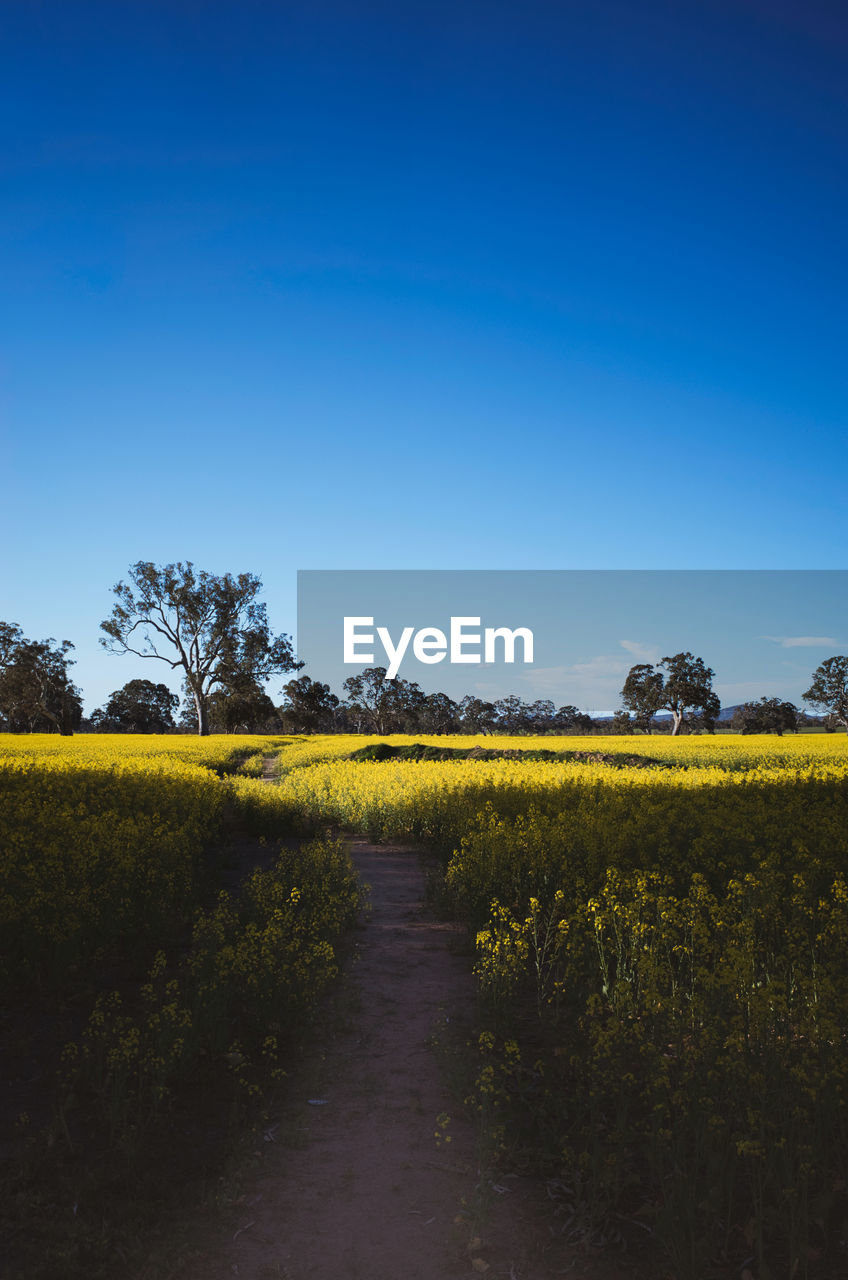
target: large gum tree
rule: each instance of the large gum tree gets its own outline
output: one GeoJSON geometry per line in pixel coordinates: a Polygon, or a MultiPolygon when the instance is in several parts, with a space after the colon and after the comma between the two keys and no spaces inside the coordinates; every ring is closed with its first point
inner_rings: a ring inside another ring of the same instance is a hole
{"type": "Polygon", "coordinates": [[[217,575],[195,568],[191,562],[161,565],[140,561],[130,567],[128,582],[119,582],[114,589],[116,600],[109,618],[101,623],[101,643],[107,651],[160,660],[183,674],[185,688],[194,701],[199,735],[209,734],[209,699],[214,690],[225,690],[248,679],[260,686],[273,675],[299,669],[303,664],[296,660],[289,636],[272,637],[264,604],[258,600],[262,580],[250,573],[217,575]]]}
{"type": "Polygon", "coordinates": [[[687,651],[671,656],[663,657],[656,668],[651,664],[638,664],[630,669],[621,696],[625,707],[634,713],[636,725],[650,732],[654,717],[659,711],[668,710],[672,717],[672,736],[678,735],[690,712],[700,712],[705,727],[712,731],[721,708],[719,699],[712,690],[713,670],[705,665],[704,660],[687,651]]]}

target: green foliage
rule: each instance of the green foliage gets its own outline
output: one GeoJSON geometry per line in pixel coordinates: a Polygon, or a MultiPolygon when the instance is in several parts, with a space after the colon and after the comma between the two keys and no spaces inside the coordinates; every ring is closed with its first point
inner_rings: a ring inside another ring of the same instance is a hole
{"type": "Polygon", "coordinates": [[[350,754],[349,759],[360,761],[382,761],[397,758],[400,748],[384,742],[380,742],[368,745],[350,754]]]}
{"type": "Polygon", "coordinates": [[[848,656],[838,655],[827,659],[814,671],[811,686],[802,696],[804,701],[828,716],[848,730],[848,656]]]}
{"type": "Polygon", "coordinates": [[[213,909],[197,913],[190,948],[178,967],[169,974],[164,953],[158,954],[136,1009],[128,1010],[118,992],[99,998],[81,1038],[65,1050],[64,1069],[66,1114],[78,1106],[95,1111],[115,1142],[132,1147],[169,1099],[174,1086],[204,1063],[207,1069],[232,1072],[237,1086],[249,1094],[255,1092],[258,1068],[290,1041],[337,970],[335,944],[342,930],[352,923],[360,903],[359,885],[343,842],[317,840],[297,850],[282,849],[271,869],[254,871],[238,898],[222,893],[213,909]]]}
{"type": "Polygon", "coordinates": [[[332,693],[329,685],[312,679],[308,676],[302,676],[283,685],[284,702],[280,709],[284,725],[294,732],[326,732],[332,730],[339,705],[339,698],[332,693]]]}
{"type": "Polygon", "coordinates": [[[386,668],[373,666],[354,676],[348,677],[344,682],[344,688],[348,696],[351,717],[358,727],[362,726],[381,734],[397,731],[409,723],[415,724],[417,711],[425,701],[425,696],[417,684],[401,678],[386,680],[386,668]]]}
{"type": "Polygon", "coordinates": [[[736,709],[732,721],[732,728],[736,731],[745,734],[754,734],[774,732],[780,736],[785,732],[796,732],[798,727],[798,711],[794,704],[775,698],[764,697],[757,701],[743,704],[736,709]]]}
{"type": "Polygon", "coordinates": [[[46,729],[68,736],[79,726],[82,712],[81,692],[71,680],[68,671],[73,662],[69,655],[75,647],[66,639],[59,644],[52,638],[36,641],[26,639],[18,625],[0,622],[0,728],[16,732],[32,732],[46,729]]]}
{"type": "MultiPolygon", "coordinates": [[[[848,891],[842,872],[847,851],[838,829],[846,819],[844,785],[823,787],[819,778],[797,793],[789,783],[761,806],[752,787],[712,792],[713,805],[678,812],[666,792],[663,810],[673,835],[663,841],[651,807],[639,804],[629,833],[594,846],[565,815],[528,814],[505,820],[489,809],[450,864],[447,880],[456,908],[477,921],[477,979],[503,1033],[535,1056],[532,1080],[504,1056],[489,1061],[488,1079],[502,1081],[497,1133],[504,1148],[523,1150],[528,1141],[550,1172],[580,1192],[594,1222],[641,1204],[681,1277],[700,1280],[748,1223],[754,1223],[753,1251],[762,1267],[779,1263],[781,1274],[802,1276],[821,1234],[814,1220],[845,1176],[848,1100],[848,979],[843,961],[848,938],[848,891]],[[527,1027],[527,1004],[536,1009],[537,1029],[527,1027]],[[774,802],[779,812],[762,825],[774,802]]],[[[625,813],[614,809],[595,818],[609,838],[625,813]]],[[[841,1224],[837,1213],[826,1247],[837,1257],[841,1224]]]]}
{"type": "Polygon", "coordinates": [[[224,794],[216,777],[196,765],[160,759],[112,760],[99,764],[56,758],[23,757],[0,760],[0,779],[5,797],[0,816],[0,985],[25,982],[60,986],[77,981],[80,972],[109,955],[147,956],[191,910],[201,851],[217,831],[224,794]]]}
{"type": "Polygon", "coordinates": [[[654,668],[652,664],[636,664],[630,669],[621,693],[623,704],[628,711],[633,713],[635,726],[649,732],[653,718],[664,705],[664,681],[662,673],[654,668]]]}
{"type": "Polygon", "coordinates": [[[170,691],[166,685],[142,679],[133,679],[112,694],[102,711],[95,711],[91,718],[92,727],[101,732],[164,733],[175,729],[173,714],[179,704],[179,698],[170,691]]]}
{"type": "Polygon", "coordinates": [[[720,702],[712,690],[713,670],[705,665],[702,659],[688,652],[682,652],[675,655],[663,657],[656,668],[651,664],[638,664],[630,669],[621,694],[625,708],[634,713],[635,727],[649,731],[654,716],[661,710],[669,710],[673,720],[673,735],[677,734],[689,715],[699,711],[705,728],[712,729],[720,711],[720,702]]]}

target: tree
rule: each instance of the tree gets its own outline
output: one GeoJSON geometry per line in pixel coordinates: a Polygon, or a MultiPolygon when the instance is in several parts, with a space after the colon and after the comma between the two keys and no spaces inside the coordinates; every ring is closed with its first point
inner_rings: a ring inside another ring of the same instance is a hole
{"type": "Polygon", "coordinates": [[[280,731],[279,718],[272,700],[258,682],[248,677],[231,680],[214,691],[209,697],[209,722],[212,733],[251,733],[280,731]]]}
{"type": "Polygon", "coordinates": [[[304,665],[296,660],[289,636],[272,637],[264,605],[257,598],[262,582],[253,573],[214,575],[202,570],[196,571],[191,562],[159,566],[140,560],[129,569],[130,584],[119,582],[114,589],[117,600],[108,619],[101,623],[101,643],[107,651],[163,660],[173,670],[182,669],[187,690],[195,705],[198,734],[209,733],[209,705],[213,689],[234,689],[241,680],[261,685],[274,674],[296,670],[304,665]]]}
{"type": "Polygon", "coordinates": [[[52,638],[38,642],[26,639],[18,624],[0,623],[0,717],[10,731],[35,731],[41,728],[55,729],[64,736],[70,736],[79,725],[82,714],[81,692],[70,679],[68,668],[73,662],[68,655],[75,648],[70,641],[57,642],[52,638]]]}
{"type": "Polygon", "coordinates": [[[164,733],[175,729],[173,714],[179,704],[179,698],[163,683],[154,683],[145,679],[133,679],[111,695],[104,708],[93,713],[91,717],[92,726],[100,732],[164,733]]]}
{"type": "Polygon", "coordinates": [[[542,735],[556,731],[557,721],[557,710],[553,701],[549,699],[540,699],[530,704],[525,704],[525,731],[537,735],[542,735]]]}
{"type": "Polygon", "coordinates": [[[651,664],[638,664],[631,668],[621,693],[625,707],[634,713],[636,725],[650,732],[651,723],[658,710],[669,710],[673,720],[672,735],[677,735],[686,721],[687,713],[700,711],[702,726],[712,732],[720,710],[719,699],[712,690],[713,670],[705,666],[704,661],[687,651],[668,657],[663,657],[656,668],[651,664]]]}
{"type": "Polygon", "coordinates": [[[531,707],[518,696],[513,694],[497,700],[494,705],[497,718],[496,724],[497,732],[514,735],[528,733],[531,711],[531,707]]]}
{"type": "Polygon", "coordinates": [[[721,710],[720,701],[712,689],[713,670],[705,666],[703,660],[686,651],[670,657],[663,657],[659,665],[666,670],[663,707],[671,712],[673,721],[672,736],[676,735],[686,720],[687,711],[700,711],[703,726],[711,732],[721,710]]]}
{"type": "Polygon", "coordinates": [[[623,710],[617,710],[610,723],[610,733],[614,735],[630,735],[633,729],[633,725],[627,712],[623,710]]]}
{"type": "Polygon", "coordinates": [[[339,706],[339,698],[331,692],[329,684],[312,680],[308,675],[287,682],[282,691],[286,699],[279,710],[285,727],[295,732],[311,733],[332,731],[335,726],[336,711],[339,706]]]}
{"type": "Polygon", "coordinates": [[[343,686],[348,695],[350,710],[360,730],[363,723],[378,734],[385,734],[415,727],[417,720],[417,712],[426,697],[417,684],[398,677],[392,680],[386,680],[387,668],[372,666],[345,680],[343,686]]]}
{"type": "Polygon", "coordinates": [[[779,737],[786,731],[797,732],[798,724],[798,709],[790,702],[783,701],[775,697],[764,697],[757,701],[748,702],[736,707],[730,727],[743,734],[775,732],[779,737]]]}
{"type": "Polygon", "coordinates": [[[497,718],[494,703],[482,700],[471,695],[466,695],[459,704],[460,724],[464,732],[476,734],[480,733],[489,734],[494,730],[497,718]]]}
{"type": "Polygon", "coordinates": [[[650,734],[653,719],[663,705],[664,683],[663,675],[651,664],[637,664],[630,669],[621,693],[621,697],[625,708],[633,714],[633,727],[641,729],[650,734]]]}
{"type": "Polygon", "coordinates": [[[555,732],[562,733],[577,731],[584,734],[593,731],[594,723],[588,714],[580,712],[576,706],[570,704],[562,706],[557,709],[553,724],[555,732]]]}
{"type": "Polygon", "coordinates": [[[18,624],[0,622],[0,670],[4,670],[13,663],[18,646],[24,641],[22,630],[18,624]]]}
{"type": "Polygon", "coordinates": [[[840,725],[848,731],[848,656],[836,655],[823,661],[813,674],[811,686],[802,696],[805,701],[840,725]]]}
{"type": "Polygon", "coordinates": [[[436,734],[444,734],[456,732],[459,718],[459,708],[455,701],[443,692],[436,692],[426,696],[417,710],[416,716],[418,728],[424,732],[436,734]]]}

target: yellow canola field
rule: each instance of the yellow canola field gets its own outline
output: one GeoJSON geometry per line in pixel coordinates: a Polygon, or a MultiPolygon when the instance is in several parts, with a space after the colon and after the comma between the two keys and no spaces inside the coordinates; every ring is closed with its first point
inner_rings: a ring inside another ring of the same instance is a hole
{"type": "Polygon", "coordinates": [[[565,754],[582,753],[618,756],[635,755],[686,767],[698,765],[734,769],[790,765],[848,763],[848,735],[842,733],[785,735],[738,735],[730,733],[676,737],[661,735],[587,736],[429,735],[313,735],[289,738],[280,758],[281,772],[285,773],[308,764],[343,758],[369,744],[386,743],[397,748],[420,743],[438,748],[463,749],[478,747],[489,750],[532,751],[545,750],[565,754]]]}
{"type": "Polygon", "coordinates": [[[30,1009],[54,1009],[57,995],[69,996],[80,1027],[72,1042],[44,1047],[44,1078],[58,1082],[53,1104],[67,1136],[76,1128],[99,1134],[95,1148],[132,1153],[173,1097],[198,1070],[228,1097],[257,1095],[266,1081],[284,1074],[278,1060],[337,968],[337,939],[357,914],[361,891],[344,843],[319,839],[297,849],[282,845],[268,864],[246,876],[235,895],[221,888],[222,815],[235,813],[239,831],[281,836],[289,810],[278,789],[260,780],[267,758],[292,740],[284,737],[94,735],[73,737],[0,735],[0,997],[26,1017],[30,1009]]]}
{"type": "Polygon", "coordinates": [[[56,755],[40,759],[22,755],[0,759],[0,851],[0,938],[0,978],[5,982],[22,979],[53,980],[70,977],[78,964],[93,960],[114,942],[126,943],[130,950],[154,940],[190,900],[200,851],[217,830],[223,794],[217,778],[206,769],[175,759],[136,758],[81,762],[56,755]]]}
{"type": "Polygon", "coordinates": [[[273,753],[296,740],[288,736],[228,735],[212,735],[205,737],[187,735],[127,734],[79,734],[69,737],[52,734],[18,734],[0,733],[0,760],[28,757],[39,760],[55,758],[83,765],[143,759],[170,760],[193,764],[210,769],[224,769],[233,762],[255,752],[273,753]]]}
{"type": "Polygon", "coordinates": [[[148,735],[3,735],[0,745],[0,986],[22,981],[69,982],[78,968],[117,948],[126,957],[143,956],[191,910],[200,856],[218,830],[222,805],[227,794],[248,808],[263,784],[241,777],[226,790],[214,771],[229,771],[250,753],[273,752],[290,739],[226,736],[204,738],[148,735]]]}
{"type": "Polygon", "coordinates": [[[702,1280],[715,1260],[717,1239],[747,1235],[764,1275],[767,1256],[783,1258],[783,1275],[799,1275],[817,1240],[816,1215],[825,1215],[846,1175],[848,1117],[848,740],[844,734],[785,737],[528,738],[391,736],[386,744],[561,752],[563,759],[344,760],[371,739],[314,738],[283,751],[280,791],[293,813],[440,851],[446,868],[442,900],[476,932],[478,983],[495,1031],[480,1034],[481,1067],[469,1101],[479,1110],[492,1151],[548,1171],[564,1186],[580,1188],[582,1208],[594,1223],[641,1208],[681,1280],[702,1280]]]}
{"type": "MultiPolygon", "coordinates": [[[[653,1229],[682,1278],[701,1280],[714,1254],[716,1231],[752,1230],[782,1252],[786,1274],[798,1274],[831,1190],[847,1175],[848,1117],[848,738],[844,735],[745,737],[726,735],[687,737],[292,736],[288,737],[0,736],[0,982],[58,983],[137,943],[141,962],[196,909],[198,864],[229,801],[254,828],[277,834],[283,823],[329,824],[424,845],[444,858],[444,898],[477,935],[477,981],[506,1035],[480,1037],[485,1060],[472,1098],[485,1114],[499,1108],[493,1149],[525,1143],[522,1158],[581,1188],[592,1213],[632,1213],[632,1203],[649,1205],[653,1229]],[[379,744],[557,753],[562,759],[349,760],[351,753],[379,744]],[[265,755],[280,752],[279,785],[258,781],[265,755]]],[[[109,1017],[98,1007],[80,1050],[80,1071],[102,1072],[104,1097],[114,1095],[114,1062],[126,1060],[156,1098],[167,1074],[243,1035],[254,1058],[274,1017],[332,972],[329,936],[354,909],[356,893],[342,850],[324,842],[257,884],[257,906],[224,904],[196,920],[181,1005],[164,990],[161,1009],[176,1009],[172,1051],[140,1049],[162,1032],[159,1005],[141,1030],[116,1008],[109,1017]],[[235,1014],[253,989],[254,1022],[235,1014]]]]}
{"type": "Polygon", "coordinates": [[[570,738],[419,737],[307,739],[283,750],[280,798],[307,821],[327,821],[375,835],[423,842],[449,852],[478,828],[479,816],[488,807],[502,819],[514,820],[531,812],[549,820],[538,844],[559,849],[591,846],[599,861],[617,862],[619,850],[627,849],[647,862],[672,855],[726,861],[722,847],[740,857],[759,843],[793,841],[830,847],[834,853],[845,848],[843,800],[848,772],[848,739],[829,735],[777,739],[773,737],[744,738],[728,735],[671,740],[667,738],[570,738]],[[400,746],[420,742],[440,748],[480,746],[492,750],[553,750],[566,753],[562,761],[511,759],[353,761],[341,758],[371,741],[400,746]],[[572,752],[656,758],[658,765],[620,765],[568,757],[572,752]]]}

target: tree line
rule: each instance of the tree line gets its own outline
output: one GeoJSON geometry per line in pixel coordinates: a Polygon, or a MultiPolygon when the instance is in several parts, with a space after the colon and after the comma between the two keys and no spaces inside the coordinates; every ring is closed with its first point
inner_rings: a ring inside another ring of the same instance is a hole
{"type": "MultiPolygon", "coordinates": [[[[277,706],[265,690],[270,679],[302,669],[289,637],[272,635],[257,575],[214,575],[183,562],[159,566],[141,560],[129,568],[129,581],[115,585],[112,613],[101,624],[105,650],[157,661],[182,674],[183,702],[164,684],[140,678],[128,681],[85,721],[81,693],[70,677],[73,646],[69,640],[29,640],[17,624],[0,622],[0,729],[15,732],[52,731],[68,735],[78,729],[103,732],[320,732],[520,734],[714,732],[721,709],[712,685],[714,671],[689,651],[664,657],[657,664],[637,663],[629,671],[621,692],[622,707],[613,717],[594,720],[571,704],[558,707],[549,698],[527,702],[514,695],[490,701],[469,695],[457,702],[442,692],[427,694],[414,682],[399,677],[388,681],[385,667],[370,667],[344,681],[344,699],[334,694],[329,685],[305,675],[290,679],[279,691],[283,699],[277,706]]],[[[814,722],[793,704],[772,696],[738,706],[729,727],[741,733],[796,731],[803,722],[848,729],[848,655],[835,655],[818,666],[802,699],[822,715],[814,722]]]]}

